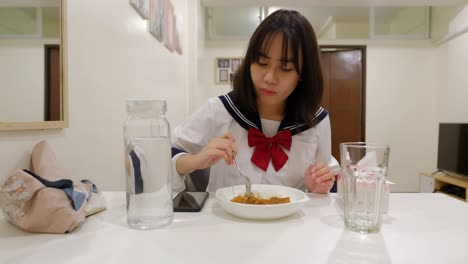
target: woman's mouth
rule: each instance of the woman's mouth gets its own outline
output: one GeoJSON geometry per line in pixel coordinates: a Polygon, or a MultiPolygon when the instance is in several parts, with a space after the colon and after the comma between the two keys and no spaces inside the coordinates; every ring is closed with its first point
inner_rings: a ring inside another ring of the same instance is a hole
{"type": "Polygon", "coordinates": [[[274,95],[275,94],[277,93],[273,91],[268,89],[262,88],[261,87],[260,91],[263,95],[270,96],[274,95]]]}

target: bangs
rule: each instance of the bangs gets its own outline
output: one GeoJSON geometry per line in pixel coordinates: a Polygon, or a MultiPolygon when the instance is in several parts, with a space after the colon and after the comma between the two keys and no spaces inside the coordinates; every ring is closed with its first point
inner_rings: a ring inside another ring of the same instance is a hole
{"type": "Polygon", "coordinates": [[[253,56],[250,58],[252,62],[259,62],[260,57],[265,57],[268,53],[271,46],[272,41],[275,36],[282,35],[282,51],[280,61],[281,59],[282,66],[286,66],[287,63],[293,63],[295,67],[296,72],[301,75],[299,64],[299,54],[301,48],[298,41],[292,41],[292,39],[299,39],[298,33],[288,28],[283,25],[281,28],[279,28],[272,32],[271,29],[267,27],[260,31],[256,42],[254,43],[252,53],[249,55],[253,56]],[[291,54],[291,56],[287,55],[291,54]]]}

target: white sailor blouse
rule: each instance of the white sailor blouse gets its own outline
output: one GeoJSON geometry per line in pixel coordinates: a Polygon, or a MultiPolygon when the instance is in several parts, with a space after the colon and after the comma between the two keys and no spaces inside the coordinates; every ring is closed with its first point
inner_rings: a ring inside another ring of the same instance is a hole
{"type": "MultiPolygon", "coordinates": [[[[174,191],[181,191],[185,190],[184,175],[180,176],[175,167],[176,161],[181,155],[198,153],[213,139],[229,131],[234,136],[238,150],[236,160],[243,173],[249,177],[252,184],[270,184],[288,186],[305,191],[304,178],[306,169],[314,162],[322,162],[326,164],[332,164],[337,162],[331,156],[331,134],[328,113],[323,107],[317,111],[312,127],[303,123],[293,124],[287,114],[281,122],[260,118],[257,112],[243,112],[233,103],[232,92],[218,97],[210,98],[207,103],[191,115],[181,124],[174,129],[171,135],[172,155],[173,187],[174,191]]],[[[220,188],[236,185],[245,184],[244,180],[239,175],[235,165],[227,165],[223,159],[210,168],[210,176],[207,191],[215,191],[220,188]]]]}

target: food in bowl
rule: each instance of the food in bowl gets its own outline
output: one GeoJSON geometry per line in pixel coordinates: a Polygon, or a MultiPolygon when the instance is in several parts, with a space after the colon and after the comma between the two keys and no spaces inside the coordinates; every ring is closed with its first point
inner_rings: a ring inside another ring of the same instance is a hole
{"type": "Polygon", "coordinates": [[[307,195],[302,191],[298,189],[279,185],[253,184],[252,185],[253,194],[257,197],[267,198],[270,197],[289,197],[291,202],[280,204],[268,205],[246,204],[234,202],[231,200],[238,195],[242,196],[246,194],[244,184],[241,185],[233,186],[218,189],[215,194],[217,199],[223,210],[224,210],[228,213],[241,218],[256,220],[270,220],[279,219],[290,215],[300,210],[309,199],[307,195]]]}
{"type": "Polygon", "coordinates": [[[290,197],[285,197],[283,198],[274,196],[267,199],[262,198],[251,195],[250,196],[246,195],[240,195],[231,199],[232,202],[247,204],[266,205],[277,204],[290,203],[291,201],[290,197]]]}

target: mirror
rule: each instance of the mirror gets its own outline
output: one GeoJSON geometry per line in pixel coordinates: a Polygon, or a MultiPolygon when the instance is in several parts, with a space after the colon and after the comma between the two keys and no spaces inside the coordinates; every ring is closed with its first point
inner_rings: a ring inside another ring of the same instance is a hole
{"type": "Polygon", "coordinates": [[[68,128],[67,69],[67,47],[66,0],[0,0],[0,58],[0,118],[0,130],[23,130],[68,128]]]}

